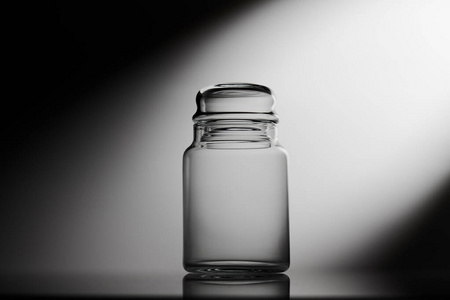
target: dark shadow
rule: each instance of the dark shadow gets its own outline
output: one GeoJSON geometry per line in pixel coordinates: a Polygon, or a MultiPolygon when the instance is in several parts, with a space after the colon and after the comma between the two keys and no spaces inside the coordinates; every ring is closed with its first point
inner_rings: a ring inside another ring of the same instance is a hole
{"type": "MultiPolygon", "coordinates": [[[[0,271],[15,269],[20,265],[30,269],[46,255],[38,250],[40,244],[51,244],[54,237],[49,234],[36,234],[43,228],[54,228],[50,224],[62,222],[62,216],[56,212],[61,205],[73,205],[80,209],[84,204],[69,201],[72,186],[79,186],[73,176],[74,168],[70,167],[74,161],[83,160],[86,154],[79,153],[78,149],[87,150],[88,156],[95,152],[99,144],[87,137],[95,130],[112,132],[123,125],[114,121],[121,120],[131,120],[127,110],[140,100],[133,101],[132,97],[115,101],[107,96],[97,97],[97,93],[114,88],[122,77],[128,78],[129,71],[142,62],[156,62],[180,39],[187,40],[201,28],[208,28],[236,13],[252,8],[257,2],[253,1],[193,1],[71,1],[9,2],[3,4],[5,30],[2,36],[4,59],[2,66],[4,77],[3,115],[0,120],[1,158],[0,178],[2,185],[0,192],[0,233],[2,240],[0,251],[0,271]],[[59,178],[70,178],[71,183],[59,189],[59,178]],[[74,160],[61,160],[68,156],[74,160]],[[59,193],[65,194],[60,200],[59,193]]],[[[194,98],[198,87],[192,87],[194,98]]],[[[184,53],[180,51],[180,62],[184,53]]]]}
{"type": "Polygon", "coordinates": [[[394,283],[407,294],[420,295],[450,295],[450,178],[447,179],[433,195],[423,201],[428,204],[416,218],[405,229],[398,237],[395,244],[389,246],[387,250],[377,255],[372,262],[374,267],[378,270],[391,274],[394,279],[394,283]]]}
{"type": "Polygon", "coordinates": [[[229,16],[255,5],[256,1],[119,1],[96,2],[62,1],[30,2],[26,3],[10,2],[2,6],[5,12],[4,21],[8,25],[2,37],[6,59],[2,67],[3,71],[7,76],[4,93],[9,95],[5,101],[8,107],[7,114],[1,119],[0,136],[7,147],[3,147],[3,156],[17,156],[18,152],[29,146],[30,140],[44,132],[48,136],[54,128],[64,126],[68,115],[77,115],[103,104],[108,108],[111,104],[106,99],[96,99],[104,103],[92,103],[92,99],[86,99],[85,95],[90,95],[101,86],[107,86],[130,69],[140,65],[141,61],[163,54],[170,45],[182,38],[187,38],[199,28],[207,28],[229,16]]]}
{"type": "Polygon", "coordinates": [[[183,299],[289,299],[290,291],[290,280],[288,276],[284,274],[240,274],[236,275],[228,274],[218,274],[189,273],[183,279],[183,299]]]}
{"type": "MultiPolygon", "coordinates": [[[[5,112],[0,121],[1,165],[0,178],[4,184],[1,192],[2,202],[11,207],[17,205],[16,192],[24,189],[23,184],[33,171],[31,166],[43,156],[47,159],[46,166],[54,163],[52,155],[58,152],[58,147],[65,144],[67,135],[85,124],[84,119],[100,120],[95,124],[100,124],[107,113],[132,106],[134,101],[115,103],[108,97],[92,97],[98,90],[109,89],[143,62],[156,61],[180,39],[188,39],[201,28],[208,28],[233,14],[250,9],[257,1],[194,1],[119,1],[96,2],[62,1],[30,2],[25,3],[9,2],[2,7],[5,12],[4,21],[8,25],[2,37],[5,61],[2,68],[6,78],[4,94],[9,95],[4,99],[5,112]]],[[[193,96],[199,87],[193,87],[193,96]]]]}

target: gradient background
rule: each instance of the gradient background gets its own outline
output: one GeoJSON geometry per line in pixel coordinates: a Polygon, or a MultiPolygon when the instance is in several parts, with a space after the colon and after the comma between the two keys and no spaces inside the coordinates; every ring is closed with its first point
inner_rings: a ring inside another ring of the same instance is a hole
{"type": "MultiPolygon", "coordinates": [[[[124,1],[99,3],[57,2],[4,5],[3,51],[4,94],[2,104],[1,144],[0,273],[10,279],[2,291],[36,291],[19,278],[26,276],[86,276],[90,274],[150,274],[153,279],[142,289],[125,286],[120,292],[177,295],[181,292],[182,264],[182,215],[181,156],[192,140],[192,116],[195,111],[195,94],[203,86],[219,83],[242,81],[267,85],[276,93],[280,141],[290,154],[291,267],[291,295],[365,293],[355,286],[314,280],[299,287],[296,282],[308,282],[308,274],[335,274],[341,279],[347,274],[391,274],[389,286],[400,292],[419,293],[449,293],[450,278],[450,1],[236,1],[220,2],[194,1],[184,2],[124,1]]],[[[103,291],[98,286],[83,292],[103,291]]]]}

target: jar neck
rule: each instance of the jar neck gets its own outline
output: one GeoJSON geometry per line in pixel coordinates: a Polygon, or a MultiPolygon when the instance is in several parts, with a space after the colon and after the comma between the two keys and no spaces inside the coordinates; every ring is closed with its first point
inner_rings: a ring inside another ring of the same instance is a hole
{"type": "Polygon", "coordinates": [[[216,120],[212,121],[197,121],[194,125],[194,141],[192,146],[195,147],[215,149],[249,149],[268,148],[277,145],[277,139],[276,124],[273,122],[249,120],[216,120]]]}

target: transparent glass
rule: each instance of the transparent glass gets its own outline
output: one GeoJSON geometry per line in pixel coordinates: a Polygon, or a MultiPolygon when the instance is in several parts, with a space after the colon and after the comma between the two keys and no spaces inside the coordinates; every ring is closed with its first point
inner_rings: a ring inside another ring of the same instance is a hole
{"type": "Polygon", "coordinates": [[[289,228],[288,205],[287,152],[279,145],[276,134],[276,125],[278,118],[274,112],[275,99],[267,87],[252,84],[234,83],[217,85],[202,89],[197,96],[197,112],[194,116],[194,142],[184,153],[183,162],[184,249],[183,265],[188,272],[282,272],[289,268],[289,228]]]}

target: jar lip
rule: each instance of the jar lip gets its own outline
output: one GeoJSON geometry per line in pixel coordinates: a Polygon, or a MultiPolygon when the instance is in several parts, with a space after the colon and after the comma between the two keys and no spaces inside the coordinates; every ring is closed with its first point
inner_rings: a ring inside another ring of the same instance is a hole
{"type": "Polygon", "coordinates": [[[252,83],[238,82],[233,82],[229,83],[217,84],[204,87],[198,92],[197,97],[201,97],[207,92],[215,92],[224,90],[228,90],[232,89],[235,90],[250,91],[261,92],[269,95],[273,95],[273,93],[267,86],[252,83]]]}
{"type": "Polygon", "coordinates": [[[209,86],[202,88],[197,94],[196,98],[197,110],[193,117],[194,122],[202,120],[233,119],[242,120],[246,119],[250,120],[261,121],[278,122],[278,117],[275,112],[275,98],[272,91],[266,86],[250,83],[237,82],[233,83],[226,83],[209,86]]]}

